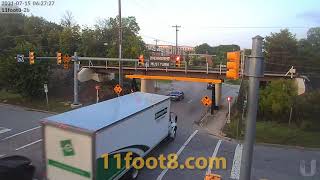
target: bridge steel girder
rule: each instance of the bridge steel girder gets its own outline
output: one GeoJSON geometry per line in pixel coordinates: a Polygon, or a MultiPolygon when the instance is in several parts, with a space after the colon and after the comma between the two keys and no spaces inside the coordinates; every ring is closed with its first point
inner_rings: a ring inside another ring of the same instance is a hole
{"type": "Polygon", "coordinates": [[[127,75],[124,77],[131,79],[137,79],[154,80],[173,80],[180,81],[197,82],[212,83],[217,84],[221,84],[222,82],[222,80],[218,79],[214,79],[196,78],[185,77],[167,76],[155,76],[134,74],[135,75],[127,75]]]}
{"type": "MultiPolygon", "coordinates": [[[[190,69],[186,71],[182,68],[178,69],[164,68],[155,68],[151,67],[147,68],[143,67],[123,67],[123,70],[124,74],[128,75],[137,74],[141,75],[160,76],[166,76],[183,77],[194,78],[215,79],[226,79],[226,72],[221,72],[213,70],[209,70],[208,72],[205,70],[198,70],[190,69]]],[[[94,66],[81,66],[84,68],[89,68],[93,69],[96,73],[106,74],[111,73],[117,73],[118,71],[118,67],[95,66],[94,66]]],[[[278,74],[270,73],[265,73],[263,78],[261,78],[261,81],[269,81],[277,79],[288,79],[291,77],[284,74],[276,73],[278,74]]],[[[296,77],[295,75],[294,78],[296,77]]]]}

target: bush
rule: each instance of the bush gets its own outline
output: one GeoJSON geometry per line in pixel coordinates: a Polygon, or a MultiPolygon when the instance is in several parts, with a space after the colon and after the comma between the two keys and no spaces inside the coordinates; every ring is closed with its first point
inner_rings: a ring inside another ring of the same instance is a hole
{"type": "Polygon", "coordinates": [[[20,94],[26,97],[40,97],[43,93],[43,84],[48,82],[49,66],[47,62],[39,61],[33,65],[29,65],[27,62],[23,63],[18,63],[11,59],[2,60],[0,73],[1,73],[0,80],[6,89],[11,90],[20,94]]]}
{"type": "Polygon", "coordinates": [[[260,90],[259,109],[259,117],[262,119],[272,120],[276,120],[281,122],[285,122],[288,120],[289,116],[290,110],[294,103],[294,101],[297,95],[297,89],[294,83],[294,81],[290,80],[275,80],[277,81],[273,81],[269,84],[263,89],[260,90]]]}

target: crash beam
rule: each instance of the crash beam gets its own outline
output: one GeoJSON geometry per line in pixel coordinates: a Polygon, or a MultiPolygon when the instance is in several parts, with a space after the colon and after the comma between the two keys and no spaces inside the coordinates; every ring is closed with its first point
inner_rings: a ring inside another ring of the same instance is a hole
{"type": "Polygon", "coordinates": [[[198,82],[209,83],[218,84],[222,83],[222,80],[218,79],[212,79],[196,78],[184,77],[166,76],[157,76],[139,75],[127,75],[124,77],[131,79],[142,79],[159,80],[170,80],[181,81],[198,82]]]}

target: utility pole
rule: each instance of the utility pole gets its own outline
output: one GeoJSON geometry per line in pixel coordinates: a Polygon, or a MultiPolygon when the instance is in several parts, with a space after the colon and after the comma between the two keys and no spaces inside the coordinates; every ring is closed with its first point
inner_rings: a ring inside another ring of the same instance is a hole
{"type": "Polygon", "coordinates": [[[158,50],[158,44],[159,40],[157,39],[154,40],[155,42],[156,53],[158,50]]]}
{"type": "Polygon", "coordinates": [[[251,55],[248,60],[248,67],[246,67],[246,74],[249,78],[248,99],[248,109],[246,121],[246,128],[245,139],[242,154],[240,174],[240,180],[251,180],[251,173],[252,161],[256,131],[256,118],[257,114],[258,102],[259,94],[258,96],[259,86],[259,78],[264,77],[264,71],[262,47],[262,43],[263,39],[261,36],[255,36],[252,41],[252,51],[251,55]]]}
{"type": "Polygon", "coordinates": [[[123,87],[123,75],[122,60],[121,62],[122,56],[122,25],[121,8],[121,0],[118,0],[119,12],[119,83],[120,87],[123,87]]]}
{"type": "Polygon", "coordinates": [[[181,27],[182,26],[180,26],[176,25],[171,27],[174,27],[176,30],[176,50],[175,54],[178,55],[178,33],[179,29],[177,29],[181,27]]]}

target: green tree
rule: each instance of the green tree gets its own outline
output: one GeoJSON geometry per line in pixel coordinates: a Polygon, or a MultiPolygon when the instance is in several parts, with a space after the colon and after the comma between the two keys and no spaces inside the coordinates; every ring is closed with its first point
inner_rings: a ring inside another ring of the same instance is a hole
{"type": "Polygon", "coordinates": [[[296,55],[297,57],[298,47],[298,42],[294,34],[292,34],[288,29],[284,29],[277,33],[271,33],[271,35],[270,36],[266,36],[264,42],[264,49],[266,61],[266,69],[270,71],[286,71],[294,64],[295,64],[297,60],[296,55]]]}
{"type": "Polygon", "coordinates": [[[209,53],[207,54],[213,55],[213,48],[209,45],[207,43],[203,43],[203,44],[196,46],[195,49],[196,54],[204,54],[209,53]]]}

